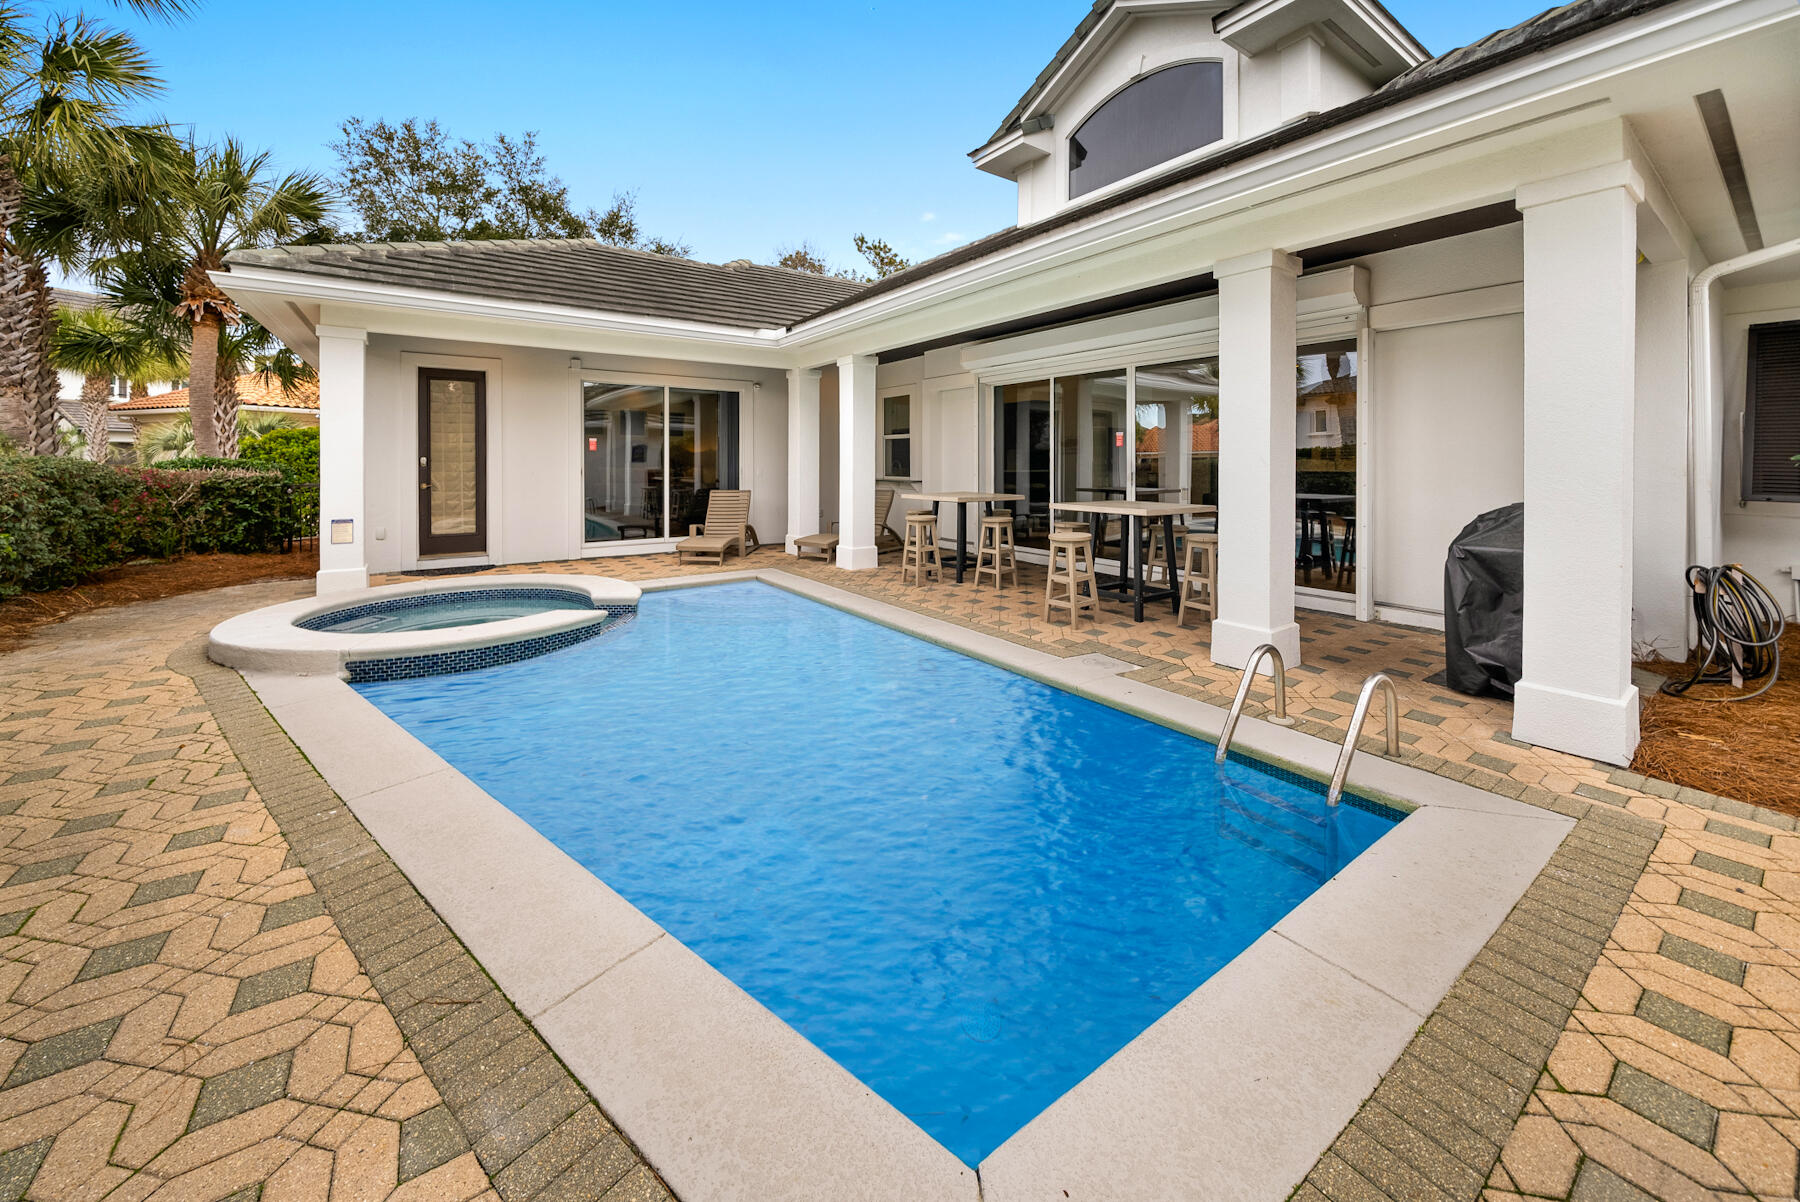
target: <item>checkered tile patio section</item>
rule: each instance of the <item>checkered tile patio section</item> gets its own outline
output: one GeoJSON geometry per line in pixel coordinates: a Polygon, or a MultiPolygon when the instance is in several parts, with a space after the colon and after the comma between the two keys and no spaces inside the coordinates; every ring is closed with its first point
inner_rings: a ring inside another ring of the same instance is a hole
{"type": "Polygon", "coordinates": [[[278,599],[264,588],[212,599],[197,622],[191,599],[95,615],[44,633],[30,649],[0,662],[0,1198],[256,1200],[660,1199],[669,1195],[274,725],[236,675],[207,663],[194,643],[169,655],[180,639],[237,609],[278,599]],[[104,638],[137,623],[183,628],[167,637],[104,638]]]}

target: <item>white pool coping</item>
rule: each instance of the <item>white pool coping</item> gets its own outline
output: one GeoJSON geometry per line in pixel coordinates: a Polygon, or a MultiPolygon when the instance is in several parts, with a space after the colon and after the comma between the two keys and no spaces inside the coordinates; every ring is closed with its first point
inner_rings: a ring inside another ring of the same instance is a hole
{"type": "Polygon", "coordinates": [[[418,657],[526,641],[606,622],[613,616],[603,606],[635,606],[641,591],[636,585],[614,579],[574,575],[530,574],[479,578],[451,577],[413,581],[282,603],[239,615],[219,624],[211,632],[208,653],[212,661],[244,671],[261,671],[308,675],[340,675],[351,661],[418,657]],[[305,629],[295,624],[320,614],[395,598],[459,591],[490,591],[517,589],[553,589],[585,596],[595,608],[587,610],[548,610],[511,619],[431,630],[366,633],[305,629]]]}
{"type": "MultiPolygon", "coordinates": [[[[685,1202],[739,1199],[1039,1200],[1285,1198],[1335,1138],[1561,843],[1573,820],[1367,754],[1356,758],[1350,786],[1361,794],[1404,799],[1418,809],[1230,963],[993,1152],[975,1172],[785,1023],[334,676],[291,676],[250,669],[244,674],[274,717],[612,1118],[685,1202]]],[[[1215,738],[1224,711],[1120,676],[1132,666],[1102,654],[1065,659],[773,569],[646,583],[645,591],[755,578],[1190,733],[1215,738]]],[[[1238,747],[1315,776],[1328,774],[1336,745],[1248,717],[1239,725],[1238,747]]]]}

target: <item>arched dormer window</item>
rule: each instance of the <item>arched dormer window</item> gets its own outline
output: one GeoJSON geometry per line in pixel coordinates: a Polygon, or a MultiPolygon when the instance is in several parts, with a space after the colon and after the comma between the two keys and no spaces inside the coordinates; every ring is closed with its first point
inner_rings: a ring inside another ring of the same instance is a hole
{"type": "Polygon", "coordinates": [[[1134,81],[1095,109],[1069,137],[1069,198],[1073,199],[1223,137],[1223,66],[1218,60],[1175,64],[1134,81]]]}

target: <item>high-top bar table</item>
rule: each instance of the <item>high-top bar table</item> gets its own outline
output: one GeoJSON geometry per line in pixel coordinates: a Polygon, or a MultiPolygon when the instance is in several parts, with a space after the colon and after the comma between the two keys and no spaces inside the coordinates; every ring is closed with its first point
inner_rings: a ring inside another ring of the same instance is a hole
{"type": "Polygon", "coordinates": [[[966,528],[967,504],[980,504],[989,506],[997,502],[1025,501],[1022,494],[964,491],[902,493],[902,500],[930,502],[935,516],[939,513],[939,506],[944,503],[954,504],[957,515],[957,548],[955,568],[955,581],[959,584],[963,582],[966,559],[966,528]]]}
{"type": "MultiPolygon", "coordinates": [[[[1175,556],[1174,519],[1178,516],[1217,514],[1217,506],[1179,502],[1128,501],[1051,502],[1051,510],[1075,514],[1118,516],[1126,518],[1126,530],[1118,580],[1099,584],[1102,589],[1131,595],[1134,603],[1134,621],[1143,622],[1145,602],[1169,598],[1175,612],[1179,612],[1179,592],[1175,556]],[[1147,589],[1144,578],[1144,544],[1142,522],[1159,520],[1163,523],[1168,562],[1169,587],[1147,589]]],[[[1091,521],[1093,554],[1097,561],[1100,552],[1104,523],[1091,521]]]]}

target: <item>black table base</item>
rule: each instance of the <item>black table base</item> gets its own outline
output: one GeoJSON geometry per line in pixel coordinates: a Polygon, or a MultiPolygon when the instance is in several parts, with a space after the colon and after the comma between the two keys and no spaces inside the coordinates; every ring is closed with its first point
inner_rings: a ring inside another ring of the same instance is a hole
{"type": "Polygon", "coordinates": [[[1097,564],[1104,542],[1106,519],[1110,516],[1122,516],[1125,524],[1118,575],[1115,579],[1098,581],[1098,591],[1129,595],[1133,600],[1134,621],[1143,622],[1145,603],[1168,599],[1173,613],[1179,613],[1179,575],[1174,562],[1175,548],[1174,520],[1171,514],[1162,518],[1166,555],[1166,571],[1170,582],[1168,586],[1148,586],[1145,579],[1145,561],[1147,557],[1148,529],[1140,529],[1141,519],[1135,515],[1108,515],[1090,514],[1092,556],[1097,564]]]}

